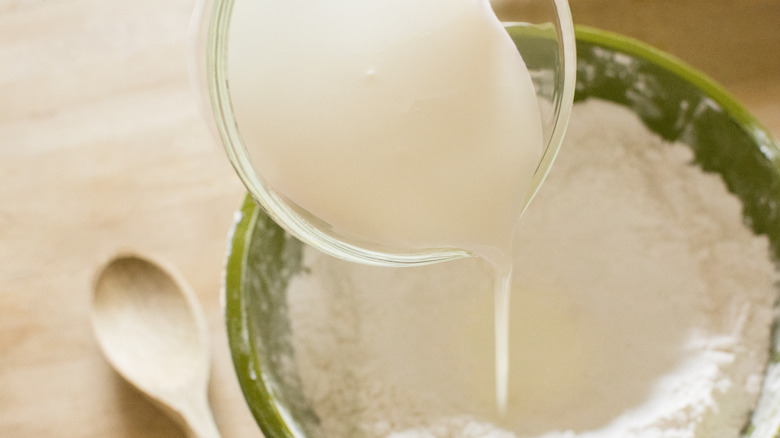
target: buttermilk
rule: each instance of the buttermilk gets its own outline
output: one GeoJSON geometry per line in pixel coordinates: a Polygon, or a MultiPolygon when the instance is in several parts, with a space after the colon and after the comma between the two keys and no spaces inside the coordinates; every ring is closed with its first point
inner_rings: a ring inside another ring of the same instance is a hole
{"type": "Polygon", "coordinates": [[[511,241],[543,150],[542,128],[532,81],[522,58],[486,0],[347,0],[327,2],[236,0],[229,35],[229,83],[234,114],[254,170],[271,189],[302,210],[309,219],[326,224],[338,236],[384,248],[412,252],[436,248],[461,248],[487,260],[496,272],[496,394],[499,410],[505,408],[508,373],[508,312],[511,277],[511,241]]]}

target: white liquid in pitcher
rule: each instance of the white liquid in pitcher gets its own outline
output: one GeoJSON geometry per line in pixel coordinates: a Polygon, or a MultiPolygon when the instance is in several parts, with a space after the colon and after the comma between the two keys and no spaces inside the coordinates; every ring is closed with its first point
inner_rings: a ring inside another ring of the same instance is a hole
{"type": "Polygon", "coordinates": [[[499,410],[506,405],[508,362],[508,307],[512,237],[544,147],[535,92],[528,71],[513,43],[485,0],[334,0],[321,2],[236,0],[229,38],[229,83],[234,113],[254,169],[272,189],[333,229],[338,235],[407,253],[435,248],[462,248],[490,261],[496,272],[496,391],[499,410]]]}

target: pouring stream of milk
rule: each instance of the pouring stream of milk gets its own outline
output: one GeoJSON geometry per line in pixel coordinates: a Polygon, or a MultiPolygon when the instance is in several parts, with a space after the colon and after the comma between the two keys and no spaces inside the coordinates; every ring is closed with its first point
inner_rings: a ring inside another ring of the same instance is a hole
{"type": "Polygon", "coordinates": [[[408,252],[437,248],[461,248],[488,260],[496,272],[496,394],[499,411],[505,410],[508,375],[508,315],[512,237],[543,150],[542,130],[535,92],[526,65],[486,0],[337,0],[325,2],[235,0],[229,40],[229,83],[234,114],[255,172],[276,192],[343,237],[408,252]]]}

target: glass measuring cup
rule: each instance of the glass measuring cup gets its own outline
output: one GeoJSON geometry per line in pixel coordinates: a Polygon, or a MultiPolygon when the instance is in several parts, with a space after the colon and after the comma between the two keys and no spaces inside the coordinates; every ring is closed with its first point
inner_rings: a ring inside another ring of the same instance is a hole
{"type": "MultiPolygon", "coordinates": [[[[235,0],[200,0],[193,23],[194,39],[191,70],[204,101],[204,111],[213,130],[223,145],[234,168],[249,192],[273,220],[302,241],[326,253],[349,261],[388,266],[404,266],[431,263],[474,255],[468,251],[457,248],[431,248],[419,249],[397,248],[341,235],[327,224],[274,190],[252,166],[247,149],[242,141],[241,130],[233,113],[228,75],[228,53],[230,24],[235,0]]],[[[514,41],[530,72],[539,103],[544,141],[544,151],[532,179],[531,187],[525,196],[523,209],[530,203],[547,174],[560,146],[568,121],[573,99],[576,65],[574,34],[568,3],[564,0],[504,0],[495,4],[500,19],[502,10],[510,12],[516,7],[529,11],[534,18],[532,23],[523,14],[523,22],[502,20],[505,28],[514,41]]]]}

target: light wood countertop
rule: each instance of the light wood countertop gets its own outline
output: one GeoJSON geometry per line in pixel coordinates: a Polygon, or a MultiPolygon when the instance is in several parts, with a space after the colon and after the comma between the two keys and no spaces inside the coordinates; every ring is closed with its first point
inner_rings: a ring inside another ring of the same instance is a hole
{"type": "MultiPolygon", "coordinates": [[[[178,267],[196,291],[206,311],[213,347],[211,398],[217,423],[225,437],[261,437],[243,400],[232,369],[221,313],[219,290],[227,234],[244,190],[201,120],[187,77],[186,48],[188,24],[194,0],[136,1],[79,0],[0,0],[0,273],[0,438],[70,437],[179,437],[180,430],[112,371],[102,357],[91,332],[88,317],[91,283],[97,266],[119,250],[127,249],[164,258],[178,267]]],[[[630,33],[676,54],[712,75],[743,102],[776,137],[780,137],[780,1],[621,1],[571,0],[575,21],[630,33]],[[701,17],[694,7],[707,8],[719,5],[701,17]],[[711,42],[728,41],[727,52],[711,42]],[[670,8],[679,12],[670,23],[670,8]]]]}

